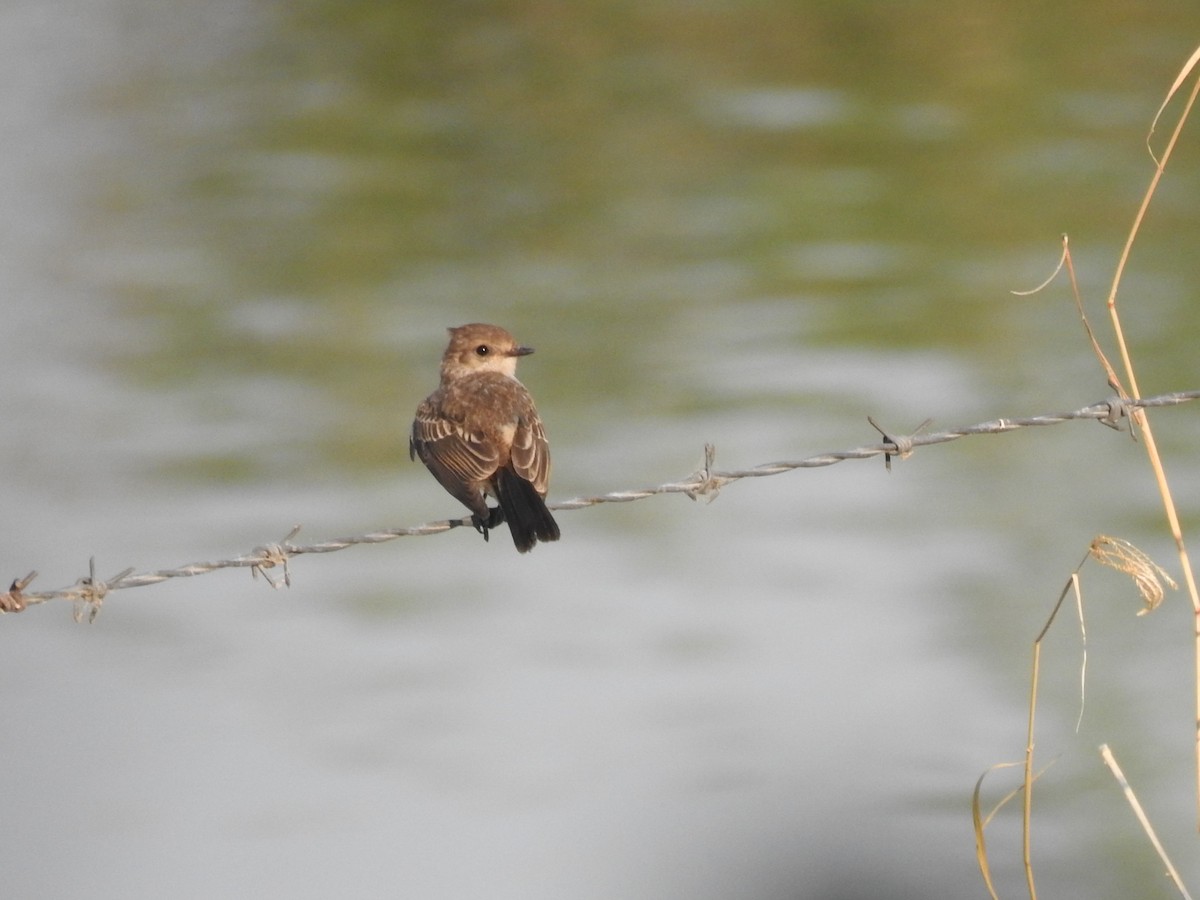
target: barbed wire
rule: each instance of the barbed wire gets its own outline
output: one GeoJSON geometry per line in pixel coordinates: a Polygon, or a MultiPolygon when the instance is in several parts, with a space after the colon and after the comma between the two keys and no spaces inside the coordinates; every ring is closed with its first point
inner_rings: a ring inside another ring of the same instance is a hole
{"type": "MultiPolygon", "coordinates": [[[[972,435],[1001,434],[1024,428],[1054,425],[1073,420],[1096,420],[1115,429],[1124,428],[1131,410],[1172,406],[1200,398],[1200,391],[1184,391],[1137,399],[1114,397],[1073,411],[1015,418],[999,418],[966,427],[930,433],[919,433],[930,423],[928,419],[910,434],[891,433],[868,416],[868,422],[882,434],[882,442],[852,449],[818,454],[797,460],[766,463],[745,469],[715,470],[715,447],[706,443],[703,465],[686,479],[637,490],[627,490],[571,499],[548,505],[551,510],[568,511],[609,503],[631,502],[662,494],[681,493],[692,499],[713,500],[725,485],[744,479],[778,475],[798,469],[824,467],[848,460],[882,457],[890,471],[892,457],[906,458],[919,447],[948,442],[972,435]]],[[[228,568],[249,568],[254,579],[261,575],[270,586],[277,589],[292,584],[288,560],[299,555],[334,552],[358,545],[380,543],[403,537],[430,535],[473,524],[470,516],[407,527],[382,530],[310,544],[292,543],[302,526],[296,525],[281,542],[257,546],[248,554],[220,561],[188,563],[182,566],[138,574],[130,567],[107,579],[97,579],[94,556],[89,562],[89,574],[67,588],[41,592],[25,592],[37,575],[36,571],[13,581],[9,591],[0,595],[0,613],[18,612],[36,604],[58,599],[73,601],[76,621],[93,621],[111,591],[152,585],[174,578],[189,577],[228,568]],[[278,568],[281,574],[273,578],[267,571],[278,568]]]]}

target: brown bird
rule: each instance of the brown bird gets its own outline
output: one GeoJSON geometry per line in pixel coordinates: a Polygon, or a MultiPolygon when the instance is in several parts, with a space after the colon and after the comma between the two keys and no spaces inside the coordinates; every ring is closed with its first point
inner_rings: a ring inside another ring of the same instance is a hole
{"type": "Polygon", "coordinates": [[[472,524],[487,539],[489,529],[507,521],[517,550],[526,553],[539,541],[557,541],[561,533],[544,500],[548,489],[550,458],[547,437],[530,393],[515,376],[517,359],[534,351],[518,344],[508,331],[493,325],[474,323],[448,329],[451,337],[441,362],[440,386],[417,407],[410,443],[410,458],[420,458],[442,486],[472,512],[472,524]],[[489,509],[485,499],[489,494],[499,502],[499,508],[489,509]]]}

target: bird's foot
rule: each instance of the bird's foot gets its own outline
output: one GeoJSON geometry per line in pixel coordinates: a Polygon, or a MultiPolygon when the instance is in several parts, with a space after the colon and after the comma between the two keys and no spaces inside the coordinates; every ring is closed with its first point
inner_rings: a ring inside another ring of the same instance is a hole
{"type": "Polygon", "coordinates": [[[485,518],[477,514],[473,514],[471,518],[472,524],[476,531],[481,534],[486,542],[489,536],[489,530],[495,528],[504,523],[505,520],[503,510],[499,507],[494,508],[489,508],[487,517],[485,518]]]}

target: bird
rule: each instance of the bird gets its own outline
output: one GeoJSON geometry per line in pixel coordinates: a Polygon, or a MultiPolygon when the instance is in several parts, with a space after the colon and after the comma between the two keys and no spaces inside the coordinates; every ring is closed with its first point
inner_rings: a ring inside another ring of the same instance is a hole
{"type": "Polygon", "coordinates": [[[487,541],[489,530],[506,521],[518,552],[527,553],[539,542],[559,541],[560,530],[544,501],[548,488],[551,465],[548,440],[533,398],[515,374],[518,359],[533,352],[533,348],[520,345],[508,331],[496,325],[473,323],[449,328],[450,339],[441,361],[439,387],[417,407],[410,439],[410,459],[420,459],[439,483],[472,512],[472,523],[487,541]],[[486,499],[490,495],[499,505],[489,510],[486,499]]]}

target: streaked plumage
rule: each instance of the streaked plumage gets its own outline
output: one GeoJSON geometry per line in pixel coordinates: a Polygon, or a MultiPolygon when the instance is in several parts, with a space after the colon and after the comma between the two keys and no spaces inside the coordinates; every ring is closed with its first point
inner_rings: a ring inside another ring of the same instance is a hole
{"type": "Polygon", "coordinates": [[[531,395],[515,376],[517,359],[533,350],[518,345],[510,333],[496,326],[476,323],[449,329],[451,338],[442,360],[440,385],[417,409],[410,442],[410,456],[421,459],[444,488],[471,511],[474,524],[487,538],[487,530],[506,520],[518,550],[525,553],[538,542],[559,539],[559,529],[543,500],[548,490],[550,463],[548,441],[531,395]],[[500,509],[489,510],[484,497],[495,497],[500,509]]]}

